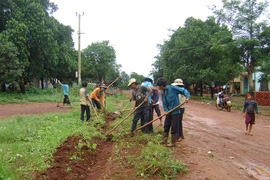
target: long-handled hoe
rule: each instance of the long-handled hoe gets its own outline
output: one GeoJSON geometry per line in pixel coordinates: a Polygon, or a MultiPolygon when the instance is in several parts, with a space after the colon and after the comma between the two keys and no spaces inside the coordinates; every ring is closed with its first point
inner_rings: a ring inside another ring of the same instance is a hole
{"type": "Polygon", "coordinates": [[[108,89],[110,86],[114,84],[114,82],[118,81],[117,80],[121,78],[121,76],[119,76],[119,77],[115,79],[112,83],[107,86],[108,89]]]}
{"type": "Polygon", "coordinates": [[[115,118],[102,104],[102,106],[106,111],[112,118],[114,121],[115,119],[115,118]]]}
{"type": "MultiPolygon", "coordinates": [[[[134,130],[135,131],[137,131],[152,123],[157,120],[163,117],[164,116],[169,114],[175,110],[179,108],[181,107],[179,106],[181,106],[186,103],[184,102],[180,104],[174,108],[167,112],[163,114],[155,119],[154,119],[147,123],[134,130]]],[[[131,133],[133,133],[132,131],[131,133]]]]}
{"type": "Polygon", "coordinates": [[[116,111],[116,113],[122,115],[123,112],[127,110],[131,110],[131,107],[130,109],[126,109],[128,105],[129,105],[131,101],[128,101],[128,102],[123,109],[124,110],[116,111]]]}
{"type": "Polygon", "coordinates": [[[90,103],[93,110],[99,122],[101,122],[97,113],[93,104],[91,103],[90,103]]]}
{"type": "Polygon", "coordinates": [[[106,137],[111,138],[109,136],[111,133],[113,131],[120,125],[132,114],[146,101],[144,101],[140,104],[129,114],[121,121],[108,132],[106,133],[106,137]]]}

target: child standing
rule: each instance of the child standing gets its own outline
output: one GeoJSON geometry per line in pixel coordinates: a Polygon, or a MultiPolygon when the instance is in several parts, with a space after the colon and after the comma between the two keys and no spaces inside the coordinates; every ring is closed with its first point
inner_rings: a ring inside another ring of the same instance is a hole
{"type": "MultiPolygon", "coordinates": [[[[65,82],[61,83],[59,79],[58,81],[59,85],[60,83],[63,88],[64,99],[63,100],[63,108],[65,103],[66,104],[70,106],[71,107],[72,107],[69,99],[69,87],[67,83],[65,82]]],[[[59,107],[59,104],[56,106],[59,107]]]]}
{"type": "Polygon", "coordinates": [[[245,118],[245,122],[246,126],[245,134],[252,135],[250,136],[254,135],[251,133],[253,123],[254,125],[255,123],[255,111],[257,115],[258,113],[258,105],[256,101],[255,102],[253,94],[247,94],[247,100],[246,100],[244,105],[243,112],[244,113],[243,116],[245,118]]]}
{"type": "Polygon", "coordinates": [[[86,122],[90,121],[90,111],[89,102],[90,104],[92,103],[87,90],[86,88],[87,86],[87,82],[83,81],[85,82],[82,82],[82,87],[79,92],[80,92],[80,99],[81,113],[80,117],[81,121],[84,121],[84,114],[86,111],[86,122]]]}

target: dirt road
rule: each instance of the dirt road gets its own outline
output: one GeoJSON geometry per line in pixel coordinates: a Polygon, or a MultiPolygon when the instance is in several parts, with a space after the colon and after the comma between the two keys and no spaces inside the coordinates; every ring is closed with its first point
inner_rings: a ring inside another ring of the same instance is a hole
{"type": "MultiPolygon", "coordinates": [[[[258,115],[256,119],[256,123],[252,131],[254,136],[244,135],[245,124],[241,112],[233,110],[230,112],[217,110],[215,107],[196,101],[190,100],[186,107],[186,111],[184,117],[183,124],[185,139],[178,143],[176,147],[172,148],[176,158],[182,161],[188,165],[189,173],[183,176],[179,176],[178,179],[207,180],[205,179],[216,180],[248,180],[252,179],[263,180],[270,180],[270,128],[267,127],[270,125],[270,117],[266,116],[258,115]]],[[[14,110],[15,114],[57,112],[70,110],[68,109],[56,108],[56,103],[51,103],[41,104],[31,103],[27,105],[0,105],[0,116],[2,120],[6,117],[14,114],[10,113],[11,108],[14,110]]],[[[113,177],[113,173],[108,174],[105,170],[102,175],[99,172],[97,179],[107,177],[113,177]]],[[[98,167],[97,172],[107,164],[102,161],[98,167]]],[[[110,152],[113,145],[106,146],[107,151],[110,152]]],[[[158,126],[158,121],[153,125],[158,126]]],[[[70,173],[66,177],[72,177],[70,173]]],[[[60,173],[55,173],[57,177],[60,173]]],[[[80,171],[79,173],[85,173],[80,171]]]]}
{"type": "Polygon", "coordinates": [[[185,179],[213,179],[226,180],[230,179],[234,180],[239,179],[247,179],[270,180],[270,128],[266,127],[270,125],[270,116],[256,116],[256,123],[252,131],[253,136],[247,135],[244,134],[245,126],[242,113],[237,111],[232,110],[231,112],[221,111],[217,110],[215,107],[196,101],[190,101],[186,106],[186,111],[183,123],[185,138],[179,145],[181,150],[178,150],[177,157],[189,165],[188,166],[191,173],[185,176],[185,179]]]}

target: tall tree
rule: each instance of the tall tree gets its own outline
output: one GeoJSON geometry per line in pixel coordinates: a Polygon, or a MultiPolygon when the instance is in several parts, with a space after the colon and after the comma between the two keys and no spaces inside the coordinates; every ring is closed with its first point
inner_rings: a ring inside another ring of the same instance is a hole
{"type": "Polygon", "coordinates": [[[241,49],[242,53],[240,61],[243,63],[248,73],[249,88],[254,91],[254,86],[252,78],[252,75],[254,71],[256,66],[257,66],[261,56],[259,48],[258,48],[260,44],[257,39],[261,32],[262,28],[267,25],[267,21],[258,22],[264,13],[265,13],[269,3],[268,1],[260,2],[256,0],[222,0],[223,6],[220,10],[215,7],[216,6],[212,7],[213,13],[217,16],[218,22],[226,24],[231,28],[235,39],[238,40],[238,48],[241,49]]]}
{"type": "Polygon", "coordinates": [[[8,38],[2,34],[0,34],[0,84],[3,85],[1,84],[5,85],[6,82],[11,82],[17,80],[17,78],[21,76],[23,72],[23,71],[25,69],[21,68],[20,63],[18,56],[19,52],[18,52],[17,48],[12,42],[8,41],[8,38]]]}
{"type": "Polygon", "coordinates": [[[184,27],[179,27],[171,36],[169,40],[165,41],[161,48],[160,55],[158,58],[157,64],[162,67],[164,77],[171,82],[177,78],[182,78],[186,82],[190,84],[196,84],[195,90],[199,87],[202,96],[202,85],[208,85],[212,88],[212,84],[219,83],[225,83],[237,76],[239,73],[238,71],[232,72],[231,66],[240,66],[235,64],[232,57],[227,51],[221,51],[223,45],[232,41],[232,35],[226,26],[221,26],[215,22],[215,17],[210,17],[204,22],[201,20],[190,17],[185,22],[184,27]],[[211,48],[215,45],[214,49],[211,48]]]}
{"type": "MultiPolygon", "coordinates": [[[[118,67],[116,64],[116,57],[114,48],[109,44],[109,41],[101,41],[103,42],[99,42],[93,43],[87,47],[88,48],[82,50],[82,57],[83,55],[82,62],[83,66],[82,71],[82,76],[87,77],[87,76],[94,80],[102,82],[103,81],[110,79],[109,75],[113,72],[119,72],[118,67]]],[[[118,75],[119,77],[119,73],[115,73],[118,75]]]]}

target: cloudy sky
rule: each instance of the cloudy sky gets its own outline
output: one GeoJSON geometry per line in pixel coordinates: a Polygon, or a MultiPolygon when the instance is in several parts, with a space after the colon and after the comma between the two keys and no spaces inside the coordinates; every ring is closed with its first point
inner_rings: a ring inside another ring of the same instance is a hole
{"type": "Polygon", "coordinates": [[[152,65],[155,60],[154,57],[160,52],[156,49],[157,44],[163,44],[164,40],[167,40],[170,33],[167,29],[176,29],[180,26],[183,26],[185,20],[190,16],[204,20],[209,16],[214,14],[206,6],[216,5],[220,8],[221,0],[140,0],[50,0],[58,5],[59,9],[53,16],[61,23],[65,25],[70,25],[74,30],[73,39],[75,43],[75,49],[78,49],[78,36],[79,18],[75,14],[84,14],[81,18],[81,45],[81,50],[85,48],[92,43],[105,40],[109,40],[111,46],[113,46],[116,52],[117,63],[122,65],[121,70],[129,74],[135,72],[141,75],[147,76],[152,69],[152,65]]]}

